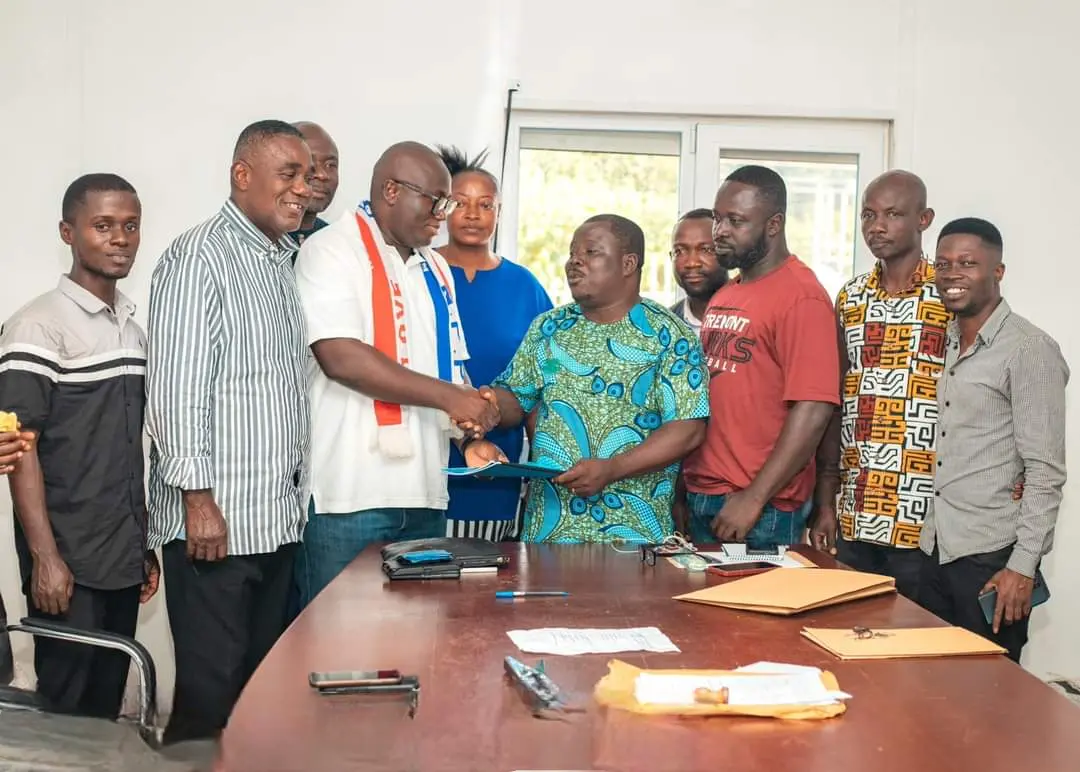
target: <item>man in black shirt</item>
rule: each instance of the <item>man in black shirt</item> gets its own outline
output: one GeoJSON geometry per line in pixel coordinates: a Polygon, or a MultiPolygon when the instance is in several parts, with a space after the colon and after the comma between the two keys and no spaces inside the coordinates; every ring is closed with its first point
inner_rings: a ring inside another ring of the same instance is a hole
{"type": "MultiPolygon", "coordinates": [[[[128,276],[139,245],[141,206],[133,186],[114,174],[91,174],[73,181],[63,198],[60,236],[72,248],[73,264],[70,273],[61,277],[57,288],[31,301],[7,320],[0,335],[0,407],[14,414],[34,438],[8,476],[15,510],[15,541],[29,613],[83,629],[97,629],[134,637],[139,606],[156,592],[159,574],[156,556],[146,551],[146,516],[142,435],[146,339],[133,317],[134,305],[115,288],[118,280],[128,276]]],[[[120,711],[129,665],[126,655],[120,652],[42,638],[34,641],[38,692],[58,710],[115,718],[120,711]]]]}

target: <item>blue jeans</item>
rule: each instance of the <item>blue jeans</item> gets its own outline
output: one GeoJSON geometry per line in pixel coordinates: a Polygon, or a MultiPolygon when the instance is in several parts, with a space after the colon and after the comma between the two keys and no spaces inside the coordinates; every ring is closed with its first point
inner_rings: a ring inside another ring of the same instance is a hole
{"type": "MultiPolygon", "coordinates": [[[[748,546],[755,548],[791,545],[801,543],[813,502],[812,498],[795,511],[780,510],[771,504],[765,506],[759,519],[746,536],[745,541],[748,546]]],[[[690,512],[690,540],[697,545],[717,542],[710,524],[724,505],[727,496],[687,492],[687,500],[690,512]]]]}
{"type": "Polygon", "coordinates": [[[443,510],[392,508],[367,510],[344,514],[316,514],[312,501],[309,505],[309,517],[297,555],[295,571],[299,597],[298,601],[300,611],[360,554],[368,545],[378,542],[393,542],[411,539],[446,536],[446,518],[443,510]]]}

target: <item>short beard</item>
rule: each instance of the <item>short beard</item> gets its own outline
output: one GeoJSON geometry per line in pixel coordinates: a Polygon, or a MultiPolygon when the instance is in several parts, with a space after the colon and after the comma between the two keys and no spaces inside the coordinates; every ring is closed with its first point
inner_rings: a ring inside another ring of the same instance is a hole
{"type": "Polygon", "coordinates": [[[726,274],[709,284],[702,290],[693,292],[688,290],[684,290],[689,298],[696,300],[706,301],[710,300],[717,291],[727,283],[727,277],[726,274]]]}
{"type": "Polygon", "coordinates": [[[729,269],[738,269],[741,273],[757,264],[767,255],[769,250],[766,235],[763,230],[761,235],[755,244],[747,250],[743,252],[731,252],[724,261],[725,267],[729,269]]]}

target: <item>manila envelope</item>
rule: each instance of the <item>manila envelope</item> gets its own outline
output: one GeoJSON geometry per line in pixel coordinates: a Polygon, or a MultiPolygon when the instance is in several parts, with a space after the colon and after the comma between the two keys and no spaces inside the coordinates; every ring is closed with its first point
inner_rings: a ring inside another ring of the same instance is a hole
{"type": "Polygon", "coordinates": [[[677,596],[673,599],[743,610],[784,616],[864,598],[895,592],[895,581],[893,577],[841,569],[806,568],[795,570],[776,569],[677,596]]]}
{"type": "Polygon", "coordinates": [[[1005,654],[1006,650],[981,636],[960,627],[945,626],[929,628],[901,628],[873,630],[873,636],[860,638],[850,629],[803,628],[802,635],[843,660],[883,659],[1005,654]]]}
{"type": "MultiPolygon", "coordinates": [[[[841,715],[847,710],[843,701],[825,705],[796,705],[736,706],[723,704],[667,705],[638,704],[635,694],[636,677],[643,672],[662,674],[668,673],[672,674],[739,677],[753,677],[761,674],[711,670],[642,670],[621,660],[613,659],[608,662],[609,672],[594,687],[594,697],[600,705],[640,714],[694,716],[733,715],[765,717],[800,720],[826,719],[841,715]]],[[[821,672],[821,679],[826,688],[832,691],[839,691],[840,687],[835,676],[830,672],[821,672]]]]}

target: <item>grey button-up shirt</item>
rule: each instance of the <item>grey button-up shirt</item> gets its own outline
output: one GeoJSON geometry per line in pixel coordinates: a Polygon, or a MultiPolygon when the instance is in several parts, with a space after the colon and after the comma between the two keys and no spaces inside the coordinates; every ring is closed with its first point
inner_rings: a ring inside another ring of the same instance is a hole
{"type": "Polygon", "coordinates": [[[287,237],[271,242],[230,199],[215,216],[177,238],[157,263],[151,281],[149,321],[147,428],[151,441],[149,485],[150,547],[185,536],[184,490],[211,489],[227,525],[229,555],[268,554],[284,544],[299,541],[305,518],[302,478],[310,441],[310,419],[305,366],[307,362],[306,329],[291,263],[297,244],[287,237]]]}
{"type": "Polygon", "coordinates": [[[1012,312],[1004,298],[979,331],[974,344],[961,355],[958,329],[955,320],[949,327],[944,371],[938,385],[938,445],[934,500],[922,529],[920,547],[930,555],[936,543],[942,563],[1015,545],[1006,567],[1032,578],[1040,560],[1050,551],[1065,479],[1065,390],[1070,371],[1055,340],[1024,318],[1012,312]],[[1023,496],[1018,502],[1012,498],[1015,482],[1024,478],[1023,496]]]}

